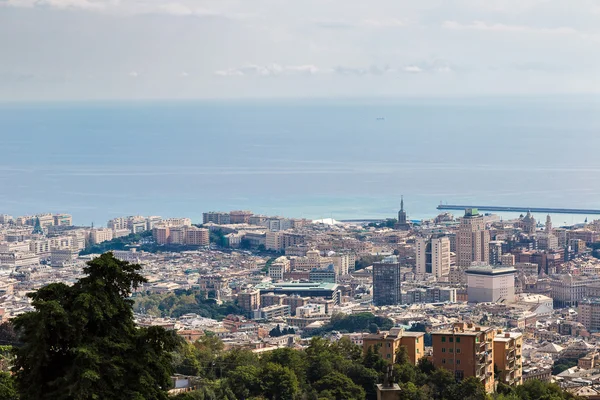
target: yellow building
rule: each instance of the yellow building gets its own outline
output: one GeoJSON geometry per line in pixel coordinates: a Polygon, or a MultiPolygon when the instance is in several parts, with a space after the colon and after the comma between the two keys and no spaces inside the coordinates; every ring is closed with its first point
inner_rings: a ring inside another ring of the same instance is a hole
{"type": "Polygon", "coordinates": [[[385,331],[374,334],[370,334],[363,337],[363,353],[366,353],[370,347],[377,348],[382,358],[391,363],[396,362],[396,354],[400,347],[405,347],[407,351],[410,360],[415,366],[419,359],[424,356],[424,337],[425,333],[421,332],[407,332],[400,328],[392,328],[389,332],[385,331]]]}
{"type": "Polygon", "coordinates": [[[456,323],[451,330],[432,332],[433,360],[434,365],[439,368],[444,368],[452,372],[459,381],[470,376],[478,378],[489,392],[494,391],[493,356],[493,342],[496,331],[492,328],[476,326],[469,323],[456,323]]]}
{"type": "Polygon", "coordinates": [[[505,332],[498,330],[493,341],[493,351],[494,363],[500,372],[499,381],[512,386],[518,385],[522,384],[522,354],[523,334],[515,332],[505,332]]]}

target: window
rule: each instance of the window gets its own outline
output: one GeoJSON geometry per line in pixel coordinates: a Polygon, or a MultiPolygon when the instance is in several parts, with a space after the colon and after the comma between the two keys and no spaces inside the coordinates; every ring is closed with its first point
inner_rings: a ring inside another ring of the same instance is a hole
{"type": "Polygon", "coordinates": [[[419,343],[419,338],[416,338],[416,343],[419,343]]]}
{"type": "Polygon", "coordinates": [[[457,348],[456,351],[456,353],[460,353],[460,348],[457,348]]]}
{"type": "Polygon", "coordinates": [[[446,342],[446,337],[444,336],[442,336],[442,340],[440,341],[445,342],[446,342]]]}
{"type": "Polygon", "coordinates": [[[445,353],[446,352],[446,348],[442,348],[442,353],[445,353]]]}
{"type": "Polygon", "coordinates": [[[457,361],[456,359],[456,364],[459,365],[460,363],[460,359],[458,359],[457,361]]]}
{"type": "Polygon", "coordinates": [[[442,364],[445,364],[446,363],[446,359],[442,359],[442,364]]]}
{"type": "Polygon", "coordinates": [[[451,337],[449,338],[449,342],[453,343],[451,342],[455,341],[453,339],[455,338],[451,337]]]}
{"type": "Polygon", "coordinates": [[[479,337],[476,337],[475,340],[476,343],[479,343],[479,337]]]}
{"type": "Polygon", "coordinates": [[[460,343],[460,337],[456,337],[456,342],[459,343],[460,343]]]}
{"type": "Polygon", "coordinates": [[[391,354],[387,354],[387,357],[388,359],[391,358],[391,354]]]}
{"type": "Polygon", "coordinates": [[[420,350],[418,349],[416,349],[416,353],[419,354],[420,352],[420,350]]]}
{"type": "Polygon", "coordinates": [[[453,353],[453,348],[449,348],[449,352],[452,353],[453,353]]]}
{"type": "Polygon", "coordinates": [[[391,343],[387,343],[387,347],[390,348],[391,347],[391,343]]]}

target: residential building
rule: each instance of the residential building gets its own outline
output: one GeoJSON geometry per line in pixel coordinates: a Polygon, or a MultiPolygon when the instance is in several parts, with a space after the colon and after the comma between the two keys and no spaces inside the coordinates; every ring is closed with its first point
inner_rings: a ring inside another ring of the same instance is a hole
{"type": "Polygon", "coordinates": [[[510,266],[499,266],[480,265],[473,266],[466,270],[468,301],[472,303],[487,302],[502,302],[513,303],[515,294],[515,268],[510,266]]]}
{"type": "Polygon", "coordinates": [[[210,243],[209,230],[204,228],[189,227],[186,232],[186,239],[185,244],[189,245],[198,246],[208,246],[210,243]]]}
{"type": "Polygon", "coordinates": [[[260,300],[260,292],[257,290],[252,290],[237,294],[238,306],[245,311],[247,315],[252,316],[255,310],[259,309],[261,305],[260,300]]]}
{"type": "Polygon", "coordinates": [[[249,223],[249,218],[254,214],[250,211],[238,210],[234,211],[230,211],[230,223],[233,224],[245,224],[249,223]]]}
{"type": "Polygon", "coordinates": [[[493,328],[476,326],[465,323],[455,323],[452,329],[432,332],[433,362],[437,368],[443,368],[452,372],[456,379],[460,381],[468,377],[476,377],[484,386],[487,392],[492,392],[494,388],[494,376],[493,340],[496,332],[493,328]]]}
{"type": "Polygon", "coordinates": [[[95,228],[90,231],[90,243],[94,245],[97,244],[107,241],[109,241],[113,239],[113,231],[112,229],[102,228],[95,228]]]}
{"type": "Polygon", "coordinates": [[[377,306],[401,304],[401,271],[400,264],[395,256],[389,256],[382,261],[373,264],[373,303],[377,306]]]}
{"type": "Polygon", "coordinates": [[[53,222],[54,226],[72,226],[72,216],[69,214],[56,214],[54,215],[53,216],[53,222]]]}
{"type": "Polygon", "coordinates": [[[338,287],[338,284],[330,283],[300,282],[281,282],[277,283],[262,283],[257,285],[256,289],[260,290],[261,296],[268,293],[290,295],[297,295],[303,297],[322,297],[329,300],[333,300],[333,304],[339,304],[340,295],[338,287]]]}
{"type": "Polygon", "coordinates": [[[398,350],[402,347],[405,347],[411,363],[415,366],[421,358],[424,357],[424,337],[425,333],[421,332],[408,332],[401,328],[393,328],[389,331],[385,331],[363,336],[363,353],[365,354],[371,348],[376,349],[382,357],[382,358],[390,363],[395,363],[398,350]]]}
{"type": "Polygon", "coordinates": [[[225,225],[230,224],[230,213],[222,212],[207,212],[203,213],[203,224],[212,223],[214,223],[220,225],[225,225]]]}
{"type": "Polygon", "coordinates": [[[450,239],[446,236],[433,236],[429,238],[417,238],[415,243],[416,261],[416,274],[418,278],[422,278],[427,274],[435,276],[438,279],[447,278],[450,272],[451,257],[450,250],[450,239]]]}
{"type": "Polygon", "coordinates": [[[269,267],[268,272],[268,276],[274,281],[280,281],[284,279],[284,274],[290,271],[290,262],[285,256],[281,256],[274,260],[269,267]]]}
{"type": "Polygon", "coordinates": [[[337,274],[332,263],[328,267],[324,268],[315,268],[309,272],[309,280],[312,282],[324,282],[337,283],[337,274]]]}
{"type": "Polygon", "coordinates": [[[281,305],[275,305],[264,307],[259,309],[254,312],[255,316],[255,319],[273,320],[273,319],[291,317],[290,309],[290,305],[281,305]]]}
{"type": "Polygon", "coordinates": [[[499,371],[500,375],[498,378],[499,381],[510,386],[514,386],[522,384],[522,368],[523,360],[522,355],[523,335],[518,332],[504,332],[498,329],[493,340],[493,356],[494,364],[499,371]]]}
{"type": "Polygon", "coordinates": [[[549,278],[550,290],[550,295],[554,300],[554,305],[559,308],[576,306],[579,301],[583,300],[586,296],[586,289],[588,285],[596,284],[600,282],[600,277],[588,275],[579,275],[564,274],[560,275],[554,275],[549,278]]]}
{"type": "Polygon", "coordinates": [[[278,231],[267,231],[265,238],[265,246],[266,250],[279,251],[283,250],[283,233],[278,231]]]}
{"type": "Polygon", "coordinates": [[[593,333],[600,332],[600,299],[588,299],[579,301],[578,308],[577,321],[584,325],[587,330],[593,333]]]}

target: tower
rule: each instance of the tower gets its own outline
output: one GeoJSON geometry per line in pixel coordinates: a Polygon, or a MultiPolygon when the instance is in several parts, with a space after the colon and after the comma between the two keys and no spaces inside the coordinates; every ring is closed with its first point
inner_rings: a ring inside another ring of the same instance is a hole
{"type": "Polygon", "coordinates": [[[398,261],[396,256],[390,256],[381,261],[373,264],[373,301],[376,306],[389,305],[395,305],[401,303],[401,275],[400,264],[398,261]]]}
{"type": "Polygon", "coordinates": [[[545,230],[547,234],[551,234],[552,232],[552,223],[550,215],[548,213],[546,220],[545,230]]]}
{"type": "Polygon", "coordinates": [[[460,267],[470,267],[473,262],[478,262],[489,263],[489,243],[490,239],[489,230],[487,230],[483,216],[479,214],[477,209],[467,209],[464,216],[461,220],[456,240],[457,256],[457,265],[460,267]]]}
{"type": "Polygon", "coordinates": [[[408,222],[407,217],[406,211],[404,209],[404,205],[403,196],[401,196],[401,204],[400,210],[398,213],[398,221],[396,225],[395,226],[396,229],[405,231],[410,229],[412,225],[408,222]]]}

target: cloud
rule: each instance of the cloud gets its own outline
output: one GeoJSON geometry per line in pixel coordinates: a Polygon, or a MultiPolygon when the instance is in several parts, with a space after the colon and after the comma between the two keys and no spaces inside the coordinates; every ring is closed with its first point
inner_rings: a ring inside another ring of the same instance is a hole
{"type": "Polygon", "coordinates": [[[129,72],[128,76],[132,78],[137,78],[139,76],[138,72],[134,71],[130,71],[132,72],[129,72]]]}
{"type": "Polygon", "coordinates": [[[423,72],[423,69],[421,67],[414,65],[408,65],[410,66],[405,66],[403,69],[404,72],[413,73],[419,73],[423,72]]]}
{"type": "Polygon", "coordinates": [[[578,30],[568,27],[544,28],[520,25],[512,25],[497,23],[489,23],[482,21],[475,21],[469,24],[465,24],[454,21],[445,21],[442,25],[443,29],[460,30],[472,30],[485,31],[527,33],[531,33],[568,35],[579,34],[578,30]]]}
{"type": "Polygon", "coordinates": [[[324,29],[345,30],[361,28],[374,28],[372,29],[382,28],[405,27],[409,24],[407,22],[397,18],[369,18],[361,20],[350,20],[328,19],[312,20],[312,25],[324,29]]]}
{"type": "Polygon", "coordinates": [[[313,75],[322,72],[318,67],[309,64],[303,65],[282,65],[278,64],[262,65],[249,64],[242,67],[234,68],[230,68],[223,70],[219,70],[215,72],[216,75],[225,77],[238,76],[256,76],[271,77],[285,75],[313,75]]]}

